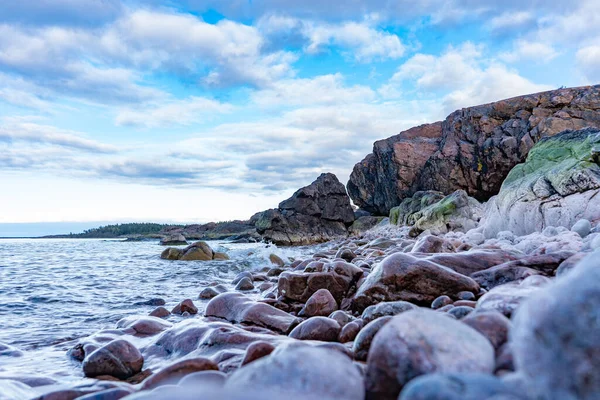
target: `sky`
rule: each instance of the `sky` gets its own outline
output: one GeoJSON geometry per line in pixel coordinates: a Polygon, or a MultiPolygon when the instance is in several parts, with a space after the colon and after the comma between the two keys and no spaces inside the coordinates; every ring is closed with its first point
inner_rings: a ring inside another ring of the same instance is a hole
{"type": "Polygon", "coordinates": [[[456,109],[538,91],[600,83],[600,2],[594,0],[567,2],[560,0],[351,0],[345,1],[233,0],[135,1],[99,0],[40,0],[33,2],[2,2],[0,27],[0,237],[36,226],[34,233],[48,233],[103,221],[148,221],[190,223],[249,218],[254,213],[274,206],[323,172],[333,172],[345,184],[353,166],[371,151],[373,142],[419,124],[440,120],[456,109]]]}

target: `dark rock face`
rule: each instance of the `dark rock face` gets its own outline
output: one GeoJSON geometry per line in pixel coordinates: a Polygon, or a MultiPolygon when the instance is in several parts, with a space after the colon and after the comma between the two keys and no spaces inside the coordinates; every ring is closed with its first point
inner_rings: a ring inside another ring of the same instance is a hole
{"type": "Polygon", "coordinates": [[[579,129],[590,126],[600,128],[600,85],[592,86],[557,90],[524,96],[455,111],[443,121],[412,128],[388,139],[375,142],[372,153],[355,166],[348,183],[348,191],[355,204],[368,211],[381,215],[387,215],[392,207],[399,205],[402,199],[412,196],[416,191],[435,190],[448,194],[463,188],[470,196],[482,201],[498,193],[503,181],[514,166],[524,161],[529,151],[541,138],[551,136],[568,129],[579,129]]]}
{"type": "Polygon", "coordinates": [[[333,173],[321,174],[311,185],[300,189],[290,198],[280,203],[278,208],[265,211],[252,217],[258,232],[265,240],[270,241],[278,245],[302,245],[323,242],[348,235],[348,228],[354,221],[355,217],[345,188],[333,173]]]}

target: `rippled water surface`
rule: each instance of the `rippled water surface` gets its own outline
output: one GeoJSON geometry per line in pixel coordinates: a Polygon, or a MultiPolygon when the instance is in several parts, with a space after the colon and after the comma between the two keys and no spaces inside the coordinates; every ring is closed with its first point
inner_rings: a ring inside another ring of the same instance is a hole
{"type": "MultiPolygon", "coordinates": [[[[0,357],[0,373],[29,374],[41,374],[63,381],[81,378],[81,367],[66,356],[66,351],[74,344],[74,340],[104,328],[112,328],[123,316],[149,313],[155,307],[135,304],[158,296],[166,301],[168,309],[186,298],[192,298],[202,311],[206,303],[196,300],[201,289],[212,282],[228,283],[239,271],[258,268],[268,265],[268,255],[275,250],[263,244],[237,244],[210,242],[212,248],[229,253],[231,261],[169,261],[160,259],[159,255],[163,248],[155,242],[127,242],[112,240],[59,239],[53,240],[17,239],[2,239],[0,243],[0,342],[14,346],[24,351],[24,357],[0,357]]],[[[276,249],[277,254],[284,256],[297,256],[307,249],[276,249]]]]}

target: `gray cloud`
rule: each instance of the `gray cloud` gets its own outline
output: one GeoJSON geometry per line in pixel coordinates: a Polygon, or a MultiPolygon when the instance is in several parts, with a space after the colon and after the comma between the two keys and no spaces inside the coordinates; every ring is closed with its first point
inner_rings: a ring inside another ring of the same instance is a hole
{"type": "Polygon", "coordinates": [[[94,153],[115,153],[118,151],[117,147],[86,138],[80,133],[56,128],[52,126],[42,125],[26,121],[16,121],[0,126],[0,140],[7,142],[21,142],[42,144],[69,148],[94,153]]]}

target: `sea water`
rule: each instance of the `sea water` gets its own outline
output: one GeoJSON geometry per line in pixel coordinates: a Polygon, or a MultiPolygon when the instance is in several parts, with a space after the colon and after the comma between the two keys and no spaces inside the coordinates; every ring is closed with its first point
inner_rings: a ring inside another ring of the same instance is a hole
{"type": "MultiPolygon", "coordinates": [[[[286,259],[297,257],[314,252],[314,248],[291,248],[281,249],[264,244],[235,244],[224,242],[208,242],[214,250],[226,252],[230,257],[230,261],[172,261],[159,259],[163,248],[157,241],[129,242],[118,240],[81,239],[0,239],[0,343],[11,345],[23,351],[23,357],[0,356],[0,377],[10,375],[21,376],[42,375],[65,383],[83,378],[80,364],[68,357],[67,352],[79,339],[102,329],[115,328],[118,320],[128,315],[147,315],[155,306],[135,304],[154,298],[164,298],[168,310],[186,298],[192,299],[202,313],[208,301],[198,301],[198,294],[205,287],[215,282],[230,285],[231,280],[241,271],[259,269],[269,265],[268,257],[272,252],[286,259]]],[[[167,319],[172,322],[180,321],[182,317],[172,316],[167,319]]]]}

